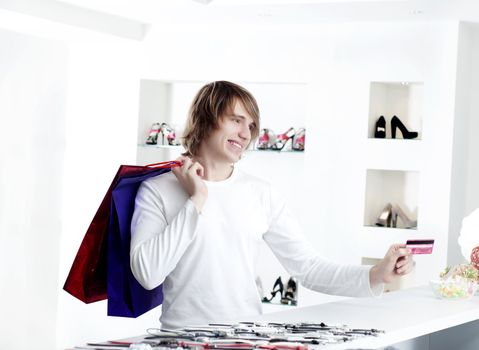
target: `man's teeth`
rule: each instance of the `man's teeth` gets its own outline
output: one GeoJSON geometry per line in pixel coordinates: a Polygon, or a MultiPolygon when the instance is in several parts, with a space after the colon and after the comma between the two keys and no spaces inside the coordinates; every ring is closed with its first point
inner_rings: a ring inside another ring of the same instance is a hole
{"type": "Polygon", "coordinates": [[[241,149],[242,147],[240,144],[234,141],[229,141],[230,143],[231,144],[241,149]]]}

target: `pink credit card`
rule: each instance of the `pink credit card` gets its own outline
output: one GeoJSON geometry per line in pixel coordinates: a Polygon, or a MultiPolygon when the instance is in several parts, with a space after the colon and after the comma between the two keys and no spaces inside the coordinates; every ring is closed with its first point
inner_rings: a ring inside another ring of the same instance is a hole
{"type": "Polygon", "coordinates": [[[418,239],[414,240],[407,240],[406,245],[407,248],[411,249],[412,254],[431,254],[433,250],[434,243],[434,239],[418,239]]]}

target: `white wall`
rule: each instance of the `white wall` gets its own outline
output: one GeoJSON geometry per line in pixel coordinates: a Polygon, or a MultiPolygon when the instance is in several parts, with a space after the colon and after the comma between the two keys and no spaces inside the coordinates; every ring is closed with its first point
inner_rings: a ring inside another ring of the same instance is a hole
{"type": "Polygon", "coordinates": [[[65,141],[65,125],[64,121],[67,78],[67,50],[65,45],[51,40],[40,39],[0,29],[0,44],[2,51],[0,58],[0,249],[0,269],[1,349],[31,349],[33,339],[42,339],[34,346],[39,349],[54,349],[57,323],[58,273],[59,242],[61,237],[62,187],[65,141]]]}
{"type": "Polygon", "coordinates": [[[461,226],[461,222],[466,213],[466,205],[468,188],[467,177],[467,170],[470,165],[467,163],[475,163],[469,152],[476,153],[473,149],[468,148],[468,131],[472,116],[470,113],[471,102],[472,72],[474,71],[472,54],[474,38],[473,32],[469,26],[465,24],[461,24],[459,28],[458,48],[457,52],[458,56],[456,88],[455,105],[454,145],[451,175],[450,221],[448,243],[450,248],[448,252],[448,264],[454,264],[463,263],[464,261],[457,242],[459,235],[461,226]]]}
{"type": "Polygon", "coordinates": [[[477,160],[479,155],[479,142],[477,136],[479,128],[479,119],[477,115],[479,111],[479,68],[477,64],[479,57],[479,25],[471,23],[461,23],[459,35],[458,53],[456,105],[454,135],[454,151],[452,172],[451,200],[450,205],[451,219],[449,235],[449,241],[448,264],[464,263],[466,259],[461,254],[457,241],[461,228],[462,219],[479,206],[479,185],[477,181],[479,174],[479,164],[477,160]]]}
{"type": "MultiPolygon", "coordinates": [[[[423,124],[424,154],[429,178],[437,178],[430,183],[421,183],[426,190],[419,195],[428,218],[428,233],[447,237],[451,176],[452,142],[458,30],[455,23],[428,22],[424,23],[369,23],[285,28],[249,27],[155,28],[142,44],[105,40],[68,43],[68,61],[65,45],[6,32],[0,35],[1,46],[13,48],[0,57],[0,110],[2,114],[0,205],[1,278],[9,283],[0,285],[2,305],[6,319],[12,320],[7,326],[9,348],[27,348],[27,338],[13,338],[26,330],[46,341],[45,348],[55,348],[55,327],[58,349],[95,340],[104,340],[142,333],[148,327],[157,325],[160,310],[154,310],[137,319],[125,319],[106,317],[106,302],[85,305],[60,290],[83,236],[119,164],[135,162],[138,117],[139,79],[181,80],[286,81],[310,83],[305,115],[298,117],[307,124],[307,151],[299,163],[306,164],[297,184],[293,179],[284,191],[288,199],[291,193],[305,193],[304,198],[294,208],[314,246],[324,255],[339,261],[359,263],[358,239],[363,220],[366,152],[372,151],[367,143],[369,81],[424,81],[428,108],[423,124]],[[32,176],[10,174],[8,167],[26,167],[32,176]],[[17,274],[10,273],[13,259],[17,274]],[[438,188],[436,196],[428,195],[438,188]]],[[[324,300],[322,296],[300,290],[300,302],[304,305],[324,300]]],[[[468,163],[468,185],[478,194],[475,182],[477,167],[468,163]]],[[[446,244],[442,238],[436,245],[438,256],[446,257],[446,244]]],[[[471,193],[467,198],[467,208],[471,208],[477,199],[471,193]]],[[[274,273],[281,267],[272,262],[265,270],[274,273]]],[[[476,102],[471,99],[471,114],[477,110],[476,102]]],[[[477,146],[472,140],[469,148],[477,146]]],[[[471,140],[476,136],[470,130],[471,140]]]]}
{"type": "Polygon", "coordinates": [[[61,253],[59,264],[58,326],[57,331],[58,349],[86,343],[87,341],[119,338],[129,334],[141,333],[158,319],[155,314],[141,320],[106,317],[107,308],[106,301],[86,305],[61,290],[79,246],[92,219],[120,164],[135,164],[139,93],[138,58],[138,43],[105,40],[69,43],[70,56],[68,71],[68,96],[67,101],[65,167],[63,199],[63,231],[60,245],[61,253]]]}
{"type": "Polygon", "coordinates": [[[466,192],[466,198],[465,215],[467,215],[475,209],[479,207],[479,183],[477,180],[479,177],[479,139],[478,135],[479,127],[479,65],[479,24],[467,24],[467,30],[471,38],[469,51],[470,55],[470,62],[471,62],[469,75],[471,83],[469,87],[470,98],[469,99],[469,126],[467,135],[468,145],[467,175],[466,192]]]}
{"type": "Polygon", "coordinates": [[[305,223],[311,234],[313,242],[323,254],[337,260],[358,264],[363,251],[369,251],[367,257],[380,258],[392,242],[401,243],[412,237],[436,237],[435,253],[428,258],[417,257],[419,277],[422,284],[446,263],[449,208],[450,167],[452,156],[452,132],[454,108],[457,24],[444,22],[422,23],[370,23],[335,26],[333,38],[335,43],[334,62],[326,79],[317,76],[316,92],[318,107],[316,119],[307,121],[308,130],[310,151],[307,155],[306,162],[307,184],[316,184],[308,193],[309,203],[315,203],[314,210],[307,213],[305,223]],[[400,81],[424,82],[424,108],[422,140],[412,144],[403,142],[400,150],[396,143],[377,142],[366,138],[368,125],[369,85],[370,81],[400,81]],[[420,170],[420,191],[417,195],[420,219],[420,230],[414,231],[391,230],[384,232],[362,227],[364,201],[366,168],[394,170],[409,170],[420,170]]]}

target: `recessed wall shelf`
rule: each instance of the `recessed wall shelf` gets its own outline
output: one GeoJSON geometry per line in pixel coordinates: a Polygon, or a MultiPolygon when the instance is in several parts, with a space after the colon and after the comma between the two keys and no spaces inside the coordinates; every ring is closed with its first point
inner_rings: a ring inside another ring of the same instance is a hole
{"type": "MultiPolygon", "coordinates": [[[[400,120],[409,131],[414,131],[418,132],[418,136],[414,140],[420,140],[422,136],[423,94],[423,88],[424,84],[420,82],[370,82],[370,89],[369,113],[368,132],[368,137],[374,139],[376,123],[380,116],[384,116],[386,122],[385,129],[387,139],[392,138],[391,131],[391,120],[395,115],[400,120]]],[[[399,129],[396,129],[396,139],[404,139],[403,135],[399,129]]]]}
{"type": "MultiPolygon", "coordinates": [[[[418,207],[417,209],[419,184],[419,172],[415,171],[368,169],[366,176],[365,211],[364,212],[364,226],[377,227],[379,216],[388,221],[392,219],[386,215],[391,215],[391,212],[387,213],[387,206],[390,204],[399,208],[407,218],[417,222],[418,207]]],[[[418,225],[410,227],[405,220],[399,217],[397,221],[397,228],[406,228],[416,230],[418,225]]]]}

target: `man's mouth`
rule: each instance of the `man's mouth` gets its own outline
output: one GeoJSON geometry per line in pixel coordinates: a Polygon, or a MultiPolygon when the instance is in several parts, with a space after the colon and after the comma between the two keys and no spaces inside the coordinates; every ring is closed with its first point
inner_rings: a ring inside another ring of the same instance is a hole
{"type": "Polygon", "coordinates": [[[243,148],[242,144],[239,143],[233,140],[228,140],[228,142],[232,145],[236,147],[240,150],[244,149],[243,148]]]}

